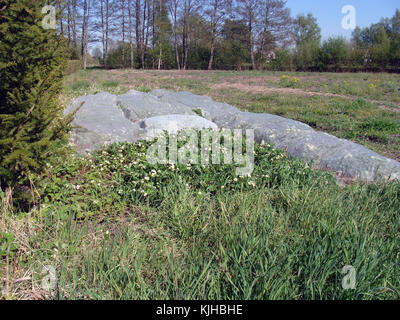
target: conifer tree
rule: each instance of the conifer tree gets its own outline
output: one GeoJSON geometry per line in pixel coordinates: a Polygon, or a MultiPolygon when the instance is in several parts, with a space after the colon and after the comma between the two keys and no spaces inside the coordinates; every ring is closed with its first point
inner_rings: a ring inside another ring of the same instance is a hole
{"type": "MultiPolygon", "coordinates": [[[[12,190],[17,185],[26,182],[32,172],[40,172],[59,150],[60,143],[67,141],[70,117],[65,120],[62,116],[63,107],[59,99],[62,86],[62,79],[67,60],[66,60],[64,40],[55,30],[43,28],[42,21],[46,14],[42,14],[42,8],[50,1],[43,0],[3,0],[0,4],[0,132],[0,185],[2,189],[12,190]]],[[[49,3],[56,5],[56,0],[49,3]]]]}

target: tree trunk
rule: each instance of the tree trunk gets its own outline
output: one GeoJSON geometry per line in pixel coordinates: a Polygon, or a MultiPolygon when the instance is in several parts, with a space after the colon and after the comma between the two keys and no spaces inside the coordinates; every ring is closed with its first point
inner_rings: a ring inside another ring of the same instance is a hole
{"type": "Polygon", "coordinates": [[[131,10],[132,0],[128,0],[128,7],[129,25],[129,34],[130,52],[130,68],[133,69],[134,67],[134,63],[133,58],[134,60],[133,51],[133,40],[132,31],[133,27],[131,10]]]}
{"type": "Polygon", "coordinates": [[[72,0],[73,12],[72,23],[73,37],[73,41],[74,47],[76,54],[78,54],[78,50],[77,35],[76,21],[77,13],[77,0],[72,0]]]}
{"type": "Polygon", "coordinates": [[[162,0],[160,0],[160,6],[159,15],[160,13],[159,22],[159,44],[160,48],[159,53],[158,66],[158,70],[162,69],[161,68],[162,58],[162,43],[163,45],[162,36],[162,4],[162,0]]]}
{"type": "Polygon", "coordinates": [[[213,61],[214,57],[215,45],[216,29],[217,25],[217,20],[216,22],[217,16],[218,4],[218,0],[214,0],[213,13],[211,23],[212,30],[211,39],[210,60],[209,58],[208,70],[211,70],[212,68],[213,61]]]}
{"type": "Polygon", "coordinates": [[[108,68],[107,63],[108,52],[109,46],[109,8],[110,10],[109,4],[109,0],[105,0],[106,9],[105,16],[106,14],[105,19],[106,22],[105,27],[105,42],[104,65],[106,69],[108,68]]]}
{"type": "MultiPolygon", "coordinates": [[[[141,32],[140,28],[141,24],[141,11],[140,13],[141,6],[141,2],[140,0],[136,0],[135,7],[135,14],[136,22],[135,26],[137,54],[138,57],[142,57],[142,49],[141,32]]],[[[141,67],[143,68],[144,65],[142,59],[141,62],[141,67]]]]}
{"type": "Polygon", "coordinates": [[[146,6],[145,5],[144,15],[146,11],[146,7],[147,5],[147,18],[145,16],[144,21],[146,21],[147,19],[146,25],[146,34],[145,36],[144,23],[143,26],[143,38],[142,40],[144,41],[142,53],[143,69],[146,67],[145,64],[145,55],[147,51],[149,40],[150,25],[151,9],[150,3],[146,1],[145,4],[146,6]]]}
{"type": "Polygon", "coordinates": [[[87,21],[88,9],[88,5],[87,1],[89,0],[84,0],[84,12],[82,28],[82,42],[81,47],[82,45],[81,52],[83,65],[83,69],[86,70],[87,68],[87,27],[88,23],[87,21]]]}
{"type": "Polygon", "coordinates": [[[249,43],[250,47],[250,52],[252,67],[253,70],[256,70],[254,55],[254,48],[253,31],[252,19],[250,16],[249,23],[249,33],[250,39],[249,43]]]}
{"type": "Polygon", "coordinates": [[[64,16],[63,17],[64,11],[64,7],[62,3],[60,1],[59,4],[59,8],[58,8],[60,16],[59,20],[60,26],[60,33],[63,37],[64,35],[64,20],[63,22],[64,16]]]}
{"type": "Polygon", "coordinates": [[[186,66],[187,50],[186,51],[187,43],[187,4],[186,0],[185,1],[184,6],[183,21],[183,25],[182,44],[182,66],[183,70],[186,70],[186,66]]]}
{"type": "Polygon", "coordinates": [[[106,60],[106,53],[105,46],[106,48],[105,39],[105,25],[104,8],[104,0],[100,0],[101,18],[102,37],[103,57],[103,64],[105,68],[106,60]]]}
{"type": "Polygon", "coordinates": [[[178,5],[177,0],[174,0],[173,14],[174,20],[174,39],[175,53],[177,65],[178,70],[180,70],[180,63],[178,46],[177,31],[177,9],[178,5]]]}
{"type": "Polygon", "coordinates": [[[125,0],[122,0],[122,67],[125,68],[125,0]]]}
{"type": "Polygon", "coordinates": [[[72,40],[71,33],[72,14],[71,11],[71,2],[72,1],[68,0],[67,5],[67,24],[68,42],[68,47],[72,46],[71,45],[72,40]]]}

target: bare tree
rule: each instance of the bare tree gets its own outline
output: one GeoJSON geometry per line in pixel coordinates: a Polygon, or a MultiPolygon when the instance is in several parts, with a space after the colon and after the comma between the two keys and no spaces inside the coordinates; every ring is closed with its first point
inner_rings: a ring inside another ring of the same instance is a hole
{"type": "Polygon", "coordinates": [[[188,34],[189,24],[190,10],[190,6],[191,0],[184,0],[183,21],[182,44],[182,66],[183,70],[186,70],[187,63],[188,49],[188,34]]]}
{"type": "Polygon", "coordinates": [[[190,27],[191,21],[195,13],[199,9],[200,3],[196,0],[183,0],[183,9],[182,18],[183,22],[182,41],[182,69],[185,70],[187,69],[188,54],[191,40],[190,27]]]}
{"type": "Polygon", "coordinates": [[[122,34],[122,65],[124,69],[125,67],[125,30],[126,24],[125,26],[126,21],[125,10],[125,1],[127,0],[120,0],[121,2],[121,16],[122,22],[121,20],[122,34]]]}
{"type": "MultiPolygon", "coordinates": [[[[159,47],[160,47],[159,50],[158,69],[159,70],[161,69],[162,57],[162,39],[159,39],[160,42],[159,47]]],[[[161,29],[162,25],[161,22],[162,16],[163,0],[159,0],[159,26],[161,29]]],[[[161,30],[160,34],[160,36],[162,32],[161,30]]]]}
{"type": "Polygon", "coordinates": [[[269,51],[275,47],[278,43],[283,46],[292,40],[292,20],[290,16],[290,10],[286,6],[286,1],[282,0],[263,0],[261,13],[262,31],[259,37],[260,41],[260,48],[261,56],[265,57],[269,51]]]}
{"type": "Polygon", "coordinates": [[[215,44],[217,36],[220,30],[221,25],[224,21],[227,14],[230,10],[232,5],[232,0],[212,0],[210,9],[206,10],[206,14],[209,16],[210,20],[211,33],[210,50],[210,57],[208,66],[208,70],[211,70],[213,64],[215,49],[215,44]]]}
{"type": "Polygon", "coordinates": [[[256,69],[254,53],[255,48],[255,41],[254,41],[256,30],[257,22],[258,24],[260,5],[261,5],[260,0],[237,0],[237,12],[240,18],[247,22],[248,30],[248,34],[249,48],[251,60],[252,68],[254,70],[256,69]]]}
{"type": "MultiPolygon", "coordinates": [[[[94,44],[102,49],[102,60],[106,69],[109,55],[117,46],[122,53],[122,66],[133,68],[137,57],[140,68],[150,67],[159,69],[172,63],[179,69],[185,70],[190,66],[191,50],[209,50],[209,57],[205,63],[205,68],[212,69],[215,62],[215,57],[226,19],[246,23],[246,32],[241,31],[243,39],[248,47],[252,68],[256,69],[258,65],[258,57],[261,56],[261,60],[269,55],[271,50],[279,46],[286,46],[290,41],[291,20],[290,13],[285,0],[91,0],[57,0],[56,4],[66,15],[60,17],[59,25],[60,31],[65,33],[70,47],[76,49],[77,55],[82,57],[83,68],[87,68],[88,49],[94,44]],[[167,51],[171,45],[174,57],[172,61],[166,60],[170,57],[167,51]],[[161,47],[154,48],[162,42],[161,47]],[[150,56],[149,49],[153,49],[150,56]],[[158,21],[160,16],[163,21],[158,21]]],[[[197,60],[195,65],[204,64],[204,61],[197,60]]]]}
{"type": "Polygon", "coordinates": [[[90,0],[83,0],[83,14],[82,29],[81,48],[81,52],[83,65],[83,69],[86,70],[87,66],[88,43],[88,32],[89,20],[90,4],[90,0]]]}
{"type": "Polygon", "coordinates": [[[65,8],[64,4],[62,0],[58,0],[60,1],[57,1],[57,4],[59,16],[60,34],[63,35],[64,35],[65,30],[64,29],[64,12],[65,8]]]}
{"type": "Polygon", "coordinates": [[[173,24],[173,33],[174,41],[175,57],[177,65],[178,70],[180,70],[181,66],[180,65],[180,61],[178,45],[178,9],[180,5],[180,0],[171,0],[170,3],[169,8],[170,14],[172,18],[173,24]]]}
{"type": "MultiPolygon", "coordinates": [[[[142,25],[141,20],[141,0],[136,0],[135,5],[135,12],[136,24],[135,28],[136,34],[136,41],[137,53],[138,57],[142,57],[143,45],[143,43],[141,33],[141,29],[142,25]]],[[[141,61],[141,67],[144,68],[144,62],[142,58],[141,61]]]]}
{"type": "Polygon", "coordinates": [[[71,27],[72,19],[72,15],[71,0],[67,0],[67,31],[68,41],[68,45],[70,48],[72,41],[72,25],[71,27]]]}
{"type": "Polygon", "coordinates": [[[100,13],[101,19],[102,39],[102,46],[103,50],[102,51],[103,63],[106,68],[107,47],[107,45],[106,38],[107,40],[106,33],[106,15],[108,12],[107,7],[108,9],[108,0],[100,0],[100,13]]]}
{"type": "Polygon", "coordinates": [[[72,45],[76,53],[78,52],[77,31],[77,9],[78,5],[77,0],[69,0],[68,3],[68,23],[67,21],[68,29],[68,42],[70,46],[72,45]]]}
{"type": "Polygon", "coordinates": [[[129,35],[130,53],[130,68],[132,69],[134,68],[134,64],[133,45],[133,28],[132,9],[132,0],[128,0],[128,8],[129,26],[129,35]]]}

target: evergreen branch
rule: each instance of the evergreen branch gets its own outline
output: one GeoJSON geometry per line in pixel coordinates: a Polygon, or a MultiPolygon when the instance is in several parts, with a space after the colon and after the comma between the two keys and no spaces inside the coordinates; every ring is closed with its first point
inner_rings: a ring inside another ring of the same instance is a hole
{"type": "Polygon", "coordinates": [[[26,115],[25,116],[25,120],[19,125],[17,131],[15,132],[16,136],[18,133],[29,118],[29,117],[32,113],[37,105],[39,100],[41,96],[40,94],[43,90],[43,85],[49,80],[52,75],[62,67],[62,65],[59,65],[59,66],[50,72],[43,81],[40,81],[38,87],[38,92],[36,95],[35,101],[32,106],[28,111],[26,115]]]}
{"type": "MultiPolygon", "coordinates": [[[[62,120],[62,124],[58,130],[54,132],[50,140],[51,140],[55,137],[57,137],[59,133],[63,130],[65,126],[67,126],[74,120],[75,116],[79,111],[85,103],[85,101],[83,101],[79,106],[79,107],[75,109],[72,113],[68,115],[62,120]]],[[[52,122],[53,123],[55,120],[52,121],[52,122]]]]}

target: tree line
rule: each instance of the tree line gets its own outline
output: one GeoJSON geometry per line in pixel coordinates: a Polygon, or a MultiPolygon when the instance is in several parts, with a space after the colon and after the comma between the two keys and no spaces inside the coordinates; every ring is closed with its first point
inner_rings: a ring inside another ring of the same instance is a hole
{"type": "Polygon", "coordinates": [[[58,21],[59,29],[67,40],[71,58],[82,60],[83,68],[87,67],[88,49],[90,45],[95,49],[90,53],[106,68],[191,69],[206,69],[237,70],[250,69],[320,71],[400,71],[400,12],[398,8],[392,18],[382,18],[380,22],[363,29],[357,28],[353,31],[352,40],[347,40],[341,37],[333,37],[321,42],[321,30],[315,17],[311,14],[292,17],[285,0],[59,0],[59,12],[58,21]]]}

